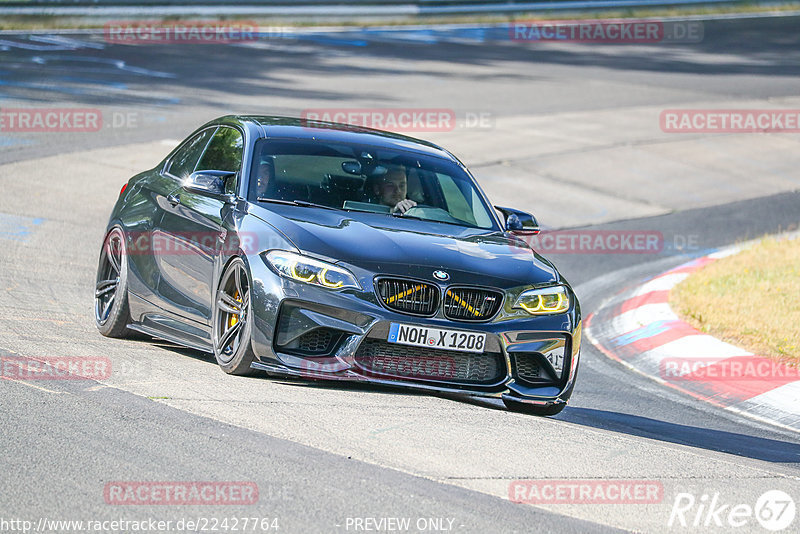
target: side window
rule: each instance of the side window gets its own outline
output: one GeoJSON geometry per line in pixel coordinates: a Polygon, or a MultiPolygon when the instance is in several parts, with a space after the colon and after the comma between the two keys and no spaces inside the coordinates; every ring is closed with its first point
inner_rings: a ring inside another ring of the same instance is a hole
{"type": "Polygon", "coordinates": [[[179,178],[185,178],[195,170],[195,167],[207,144],[214,132],[214,128],[210,128],[200,133],[187,142],[174,154],[169,163],[165,171],[179,178]]]}
{"type": "Polygon", "coordinates": [[[228,127],[221,127],[216,132],[198,165],[196,170],[215,170],[237,172],[241,169],[243,146],[243,139],[242,135],[238,130],[228,127]]]}

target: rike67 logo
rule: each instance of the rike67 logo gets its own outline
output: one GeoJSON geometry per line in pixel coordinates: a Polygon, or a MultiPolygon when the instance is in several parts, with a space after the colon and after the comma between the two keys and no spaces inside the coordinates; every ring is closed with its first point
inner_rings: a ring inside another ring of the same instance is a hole
{"type": "Polygon", "coordinates": [[[725,502],[717,492],[712,495],[704,494],[698,498],[694,494],[682,492],[676,495],[668,522],[668,527],[698,528],[702,529],[715,528],[732,528],[747,527],[748,532],[754,529],[756,522],[765,529],[775,532],[785,530],[793,523],[796,513],[796,505],[791,496],[780,490],[769,490],[761,495],[756,501],[754,507],[749,504],[725,502]]]}

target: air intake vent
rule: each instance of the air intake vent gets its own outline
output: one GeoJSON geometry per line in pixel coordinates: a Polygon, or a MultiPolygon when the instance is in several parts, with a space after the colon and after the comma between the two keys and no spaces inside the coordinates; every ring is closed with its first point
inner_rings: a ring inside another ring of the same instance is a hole
{"type": "Polygon", "coordinates": [[[421,316],[430,316],[435,315],[439,301],[439,291],[436,286],[423,282],[402,279],[384,278],[377,281],[377,293],[382,303],[389,308],[398,312],[421,316]]]}
{"type": "Polygon", "coordinates": [[[516,367],[516,375],[523,380],[538,381],[549,378],[542,371],[540,363],[534,354],[520,353],[516,353],[514,356],[516,367]]]}
{"type": "Polygon", "coordinates": [[[476,288],[450,288],[445,292],[444,309],[445,316],[450,319],[464,321],[482,321],[491,319],[498,311],[502,303],[502,294],[496,291],[476,288]]]}
{"type": "Polygon", "coordinates": [[[507,375],[502,353],[478,353],[440,350],[393,344],[379,339],[369,338],[363,341],[355,356],[356,363],[365,370],[372,373],[413,380],[427,380],[456,383],[495,384],[507,375]]]}
{"type": "Polygon", "coordinates": [[[312,354],[320,354],[328,352],[334,338],[334,330],[327,328],[317,328],[301,336],[297,339],[298,349],[300,351],[312,354]]]}

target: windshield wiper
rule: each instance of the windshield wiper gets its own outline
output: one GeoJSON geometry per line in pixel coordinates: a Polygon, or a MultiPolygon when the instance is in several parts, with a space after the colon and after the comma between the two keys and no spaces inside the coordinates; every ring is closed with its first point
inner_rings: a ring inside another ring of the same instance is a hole
{"type": "Polygon", "coordinates": [[[292,205],[306,207],[310,207],[341,211],[341,208],[337,208],[330,206],[323,205],[301,200],[293,200],[275,199],[263,197],[258,197],[257,201],[261,202],[276,203],[288,205],[292,205]]]}
{"type": "Polygon", "coordinates": [[[388,214],[394,217],[417,220],[426,222],[430,222],[451,225],[462,227],[471,228],[480,228],[480,227],[471,225],[465,222],[456,222],[439,220],[435,219],[425,218],[420,217],[411,215],[406,215],[399,212],[396,212],[388,214]]]}

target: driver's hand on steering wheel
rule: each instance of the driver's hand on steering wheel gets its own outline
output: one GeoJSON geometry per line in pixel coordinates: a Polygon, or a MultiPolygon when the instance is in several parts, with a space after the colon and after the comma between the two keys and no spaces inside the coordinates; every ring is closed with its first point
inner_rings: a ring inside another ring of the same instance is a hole
{"type": "Polygon", "coordinates": [[[416,206],[418,204],[414,200],[408,199],[404,199],[396,204],[391,210],[391,213],[398,213],[403,214],[411,208],[416,206]]]}

